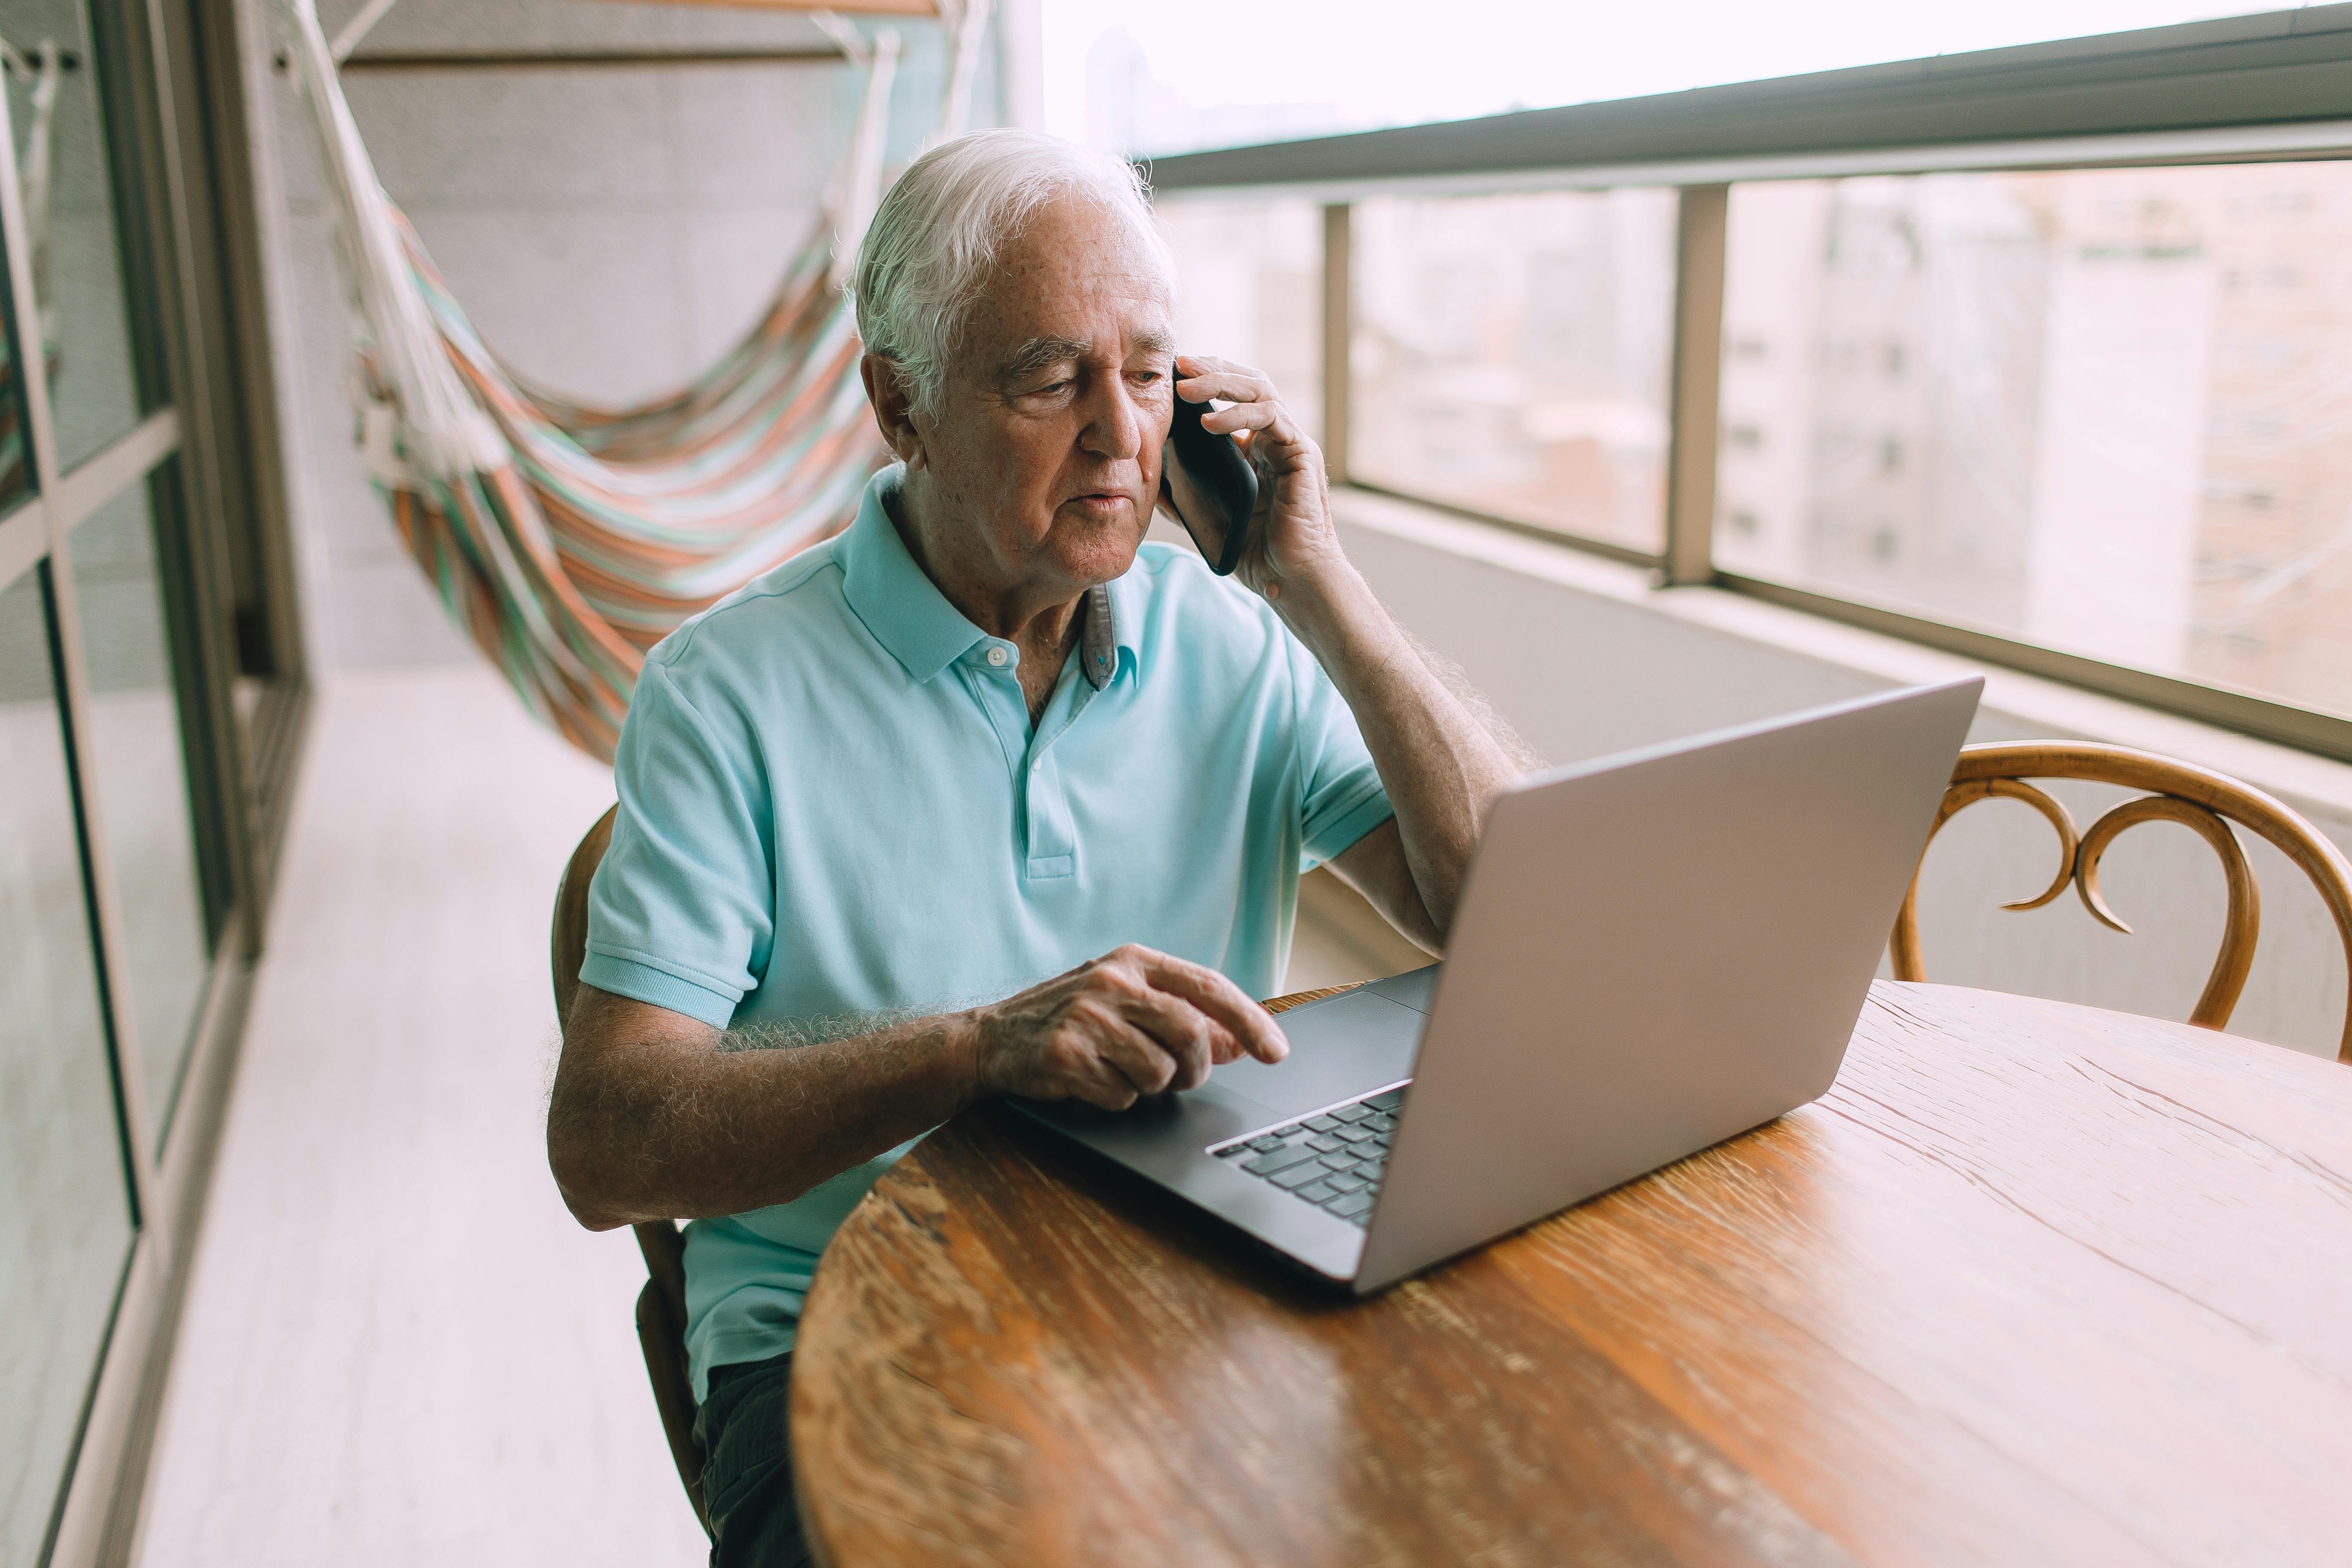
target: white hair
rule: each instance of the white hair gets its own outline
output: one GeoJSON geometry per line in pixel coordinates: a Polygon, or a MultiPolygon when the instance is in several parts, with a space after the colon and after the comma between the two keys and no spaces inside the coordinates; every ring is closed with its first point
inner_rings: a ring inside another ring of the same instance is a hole
{"type": "Polygon", "coordinates": [[[1136,165],[1042,132],[1012,129],[975,131],[941,144],[913,162],[881,201],[861,246],[849,286],[864,345],[898,370],[916,412],[936,418],[948,361],[971,309],[984,288],[1004,245],[1017,237],[1036,212],[1055,197],[1076,195],[1127,223],[1174,285],[1173,258],[1150,215],[1147,184],[1136,165]]]}

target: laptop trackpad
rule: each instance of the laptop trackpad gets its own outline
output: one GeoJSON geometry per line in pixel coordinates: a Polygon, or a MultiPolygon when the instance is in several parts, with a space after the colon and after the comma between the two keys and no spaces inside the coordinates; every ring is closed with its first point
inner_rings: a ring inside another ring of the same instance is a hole
{"type": "Polygon", "coordinates": [[[1184,1173],[1210,1144],[1282,1123],[1409,1078],[1425,1017],[1408,1006],[1360,991],[1295,1010],[1282,1019],[1292,1050],[1284,1062],[1271,1066],[1248,1058],[1213,1069],[1210,1082],[1194,1091],[1148,1098],[1124,1112],[1106,1111],[1075,1100],[1043,1102],[1015,1099],[1016,1109],[1130,1166],[1165,1181],[1181,1181],[1184,1173]]]}
{"type": "Polygon", "coordinates": [[[1269,1065],[1247,1058],[1212,1069],[1212,1085],[1266,1110],[1268,1121],[1293,1118],[1410,1078],[1425,1017],[1422,1013],[1377,994],[1359,991],[1299,1008],[1283,1016],[1280,1023],[1293,1048],[1283,1063],[1269,1065]]]}

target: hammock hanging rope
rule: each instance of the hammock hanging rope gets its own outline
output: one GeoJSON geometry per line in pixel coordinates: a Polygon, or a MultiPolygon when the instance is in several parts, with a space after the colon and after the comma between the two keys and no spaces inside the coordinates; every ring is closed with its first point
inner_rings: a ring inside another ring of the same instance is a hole
{"type": "MultiPolygon", "coordinates": [[[[612,411],[575,404],[528,384],[484,344],[375,176],[311,0],[280,0],[293,36],[290,56],[312,115],[341,222],[337,237],[354,321],[352,389],[372,476],[406,543],[456,620],[502,670],[531,711],[582,750],[609,762],[645,651],[688,616],[847,524],[884,451],[865,404],[853,310],[838,284],[877,203],[898,36],[884,28],[869,42],[830,16],[819,19],[866,79],[848,158],[764,314],[742,341],[686,388],[640,406],[612,411]]],[[[955,46],[933,142],[960,129],[989,0],[949,7],[955,46]]]]}

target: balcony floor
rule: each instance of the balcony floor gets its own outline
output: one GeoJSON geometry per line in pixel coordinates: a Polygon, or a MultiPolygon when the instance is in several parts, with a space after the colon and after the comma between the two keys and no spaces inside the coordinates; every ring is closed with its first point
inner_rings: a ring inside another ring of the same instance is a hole
{"type": "Polygon", "coordinates": [[[464,665],[343,676],[322,693],[283,864],[268,954],[258,974],[155,1453],[137,1558],[152,1568],[512,1563],[645,1565],[701,1562],[706,1548],[671,1468],[634,1338],[632,1309],[644,1270],[628,1236],[587,1234],[562,1209],[543,1159],[543,1106],[557,1049],[545,944],[551,891],[571,846],[612,799],[609,774],[534,724],[490,671],[464,665]]]}

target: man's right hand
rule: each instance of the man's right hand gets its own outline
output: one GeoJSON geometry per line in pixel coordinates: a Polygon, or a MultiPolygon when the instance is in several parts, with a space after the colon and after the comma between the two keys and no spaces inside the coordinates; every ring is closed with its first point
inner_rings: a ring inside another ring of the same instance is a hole
{"type": "Polygon", "coordinates": [[[1013,1093],[1042,1100],[1078,1099],[1106,1110],[1124,1110],[1143,1096],[1199,1087],[1213,1067],[1250,1056],[1272,1064],[1286,1057],[1288,1044],[1271,1016],[1221,972],[1130,943],[1000,1003],[975,1009],[977,1085],[982,1095],[1013,1093]]]}

